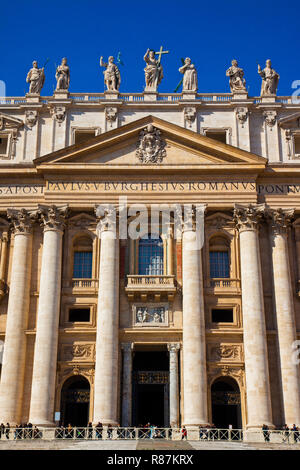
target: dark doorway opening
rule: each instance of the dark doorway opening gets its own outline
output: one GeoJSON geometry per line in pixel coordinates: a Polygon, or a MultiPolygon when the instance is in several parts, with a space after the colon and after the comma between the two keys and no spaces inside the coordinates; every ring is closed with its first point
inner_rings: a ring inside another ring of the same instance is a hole
{"type": "Polygon", "coordinates": [[[158,427],[165,427],[169,426],[169,357],[167,351],[136,351],[133,362],[133,425],[142,427],[146,424],[149,423],[158,427]]]}
{"type": "Polygon", "coordinates": [[[242,429],[241,408],[241,403],[239,387],[236,381],[229,377],[223,377],[217,380],[213,383],[211,388],[212,406],[212,421],[215,426],[220,429],[228,429],[230,424],[233,429],[242,429]]]}
{"type": "Polygon", "coordinates": [[[90,386],[88,380],[81,376],[69,378],[65,383],[62,390],[61,399],[61,423],[65,426],[70,425],[80,427],[86,427],[88,422],[89,414],[90,392],[90,386]]]}

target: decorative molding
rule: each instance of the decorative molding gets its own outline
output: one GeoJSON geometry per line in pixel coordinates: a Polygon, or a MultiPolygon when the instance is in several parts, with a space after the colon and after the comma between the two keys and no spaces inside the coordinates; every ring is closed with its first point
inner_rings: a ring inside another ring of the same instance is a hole
{"type": "Polygon", "coordinates": [[[244,107],[238,107],[235,112],[237,120],[239,121],[242,127],[243,129],[244,127],[244,125],[247,120],[248,116],[248,109],[244,107]]]}
{"type": "Polygon", "coordinates": [[[166,155],[166,149],[165,151],[166,144],[165,140],[161,136],[161,132],[151,124],[150,124],[140,132],[139,136],[139,140],[137,146],[136,154],[140,162],[146,164],[161,163],[163,159],[166,155]]]}
{"type": "Polygon", "coordinates": [[[158,327],[162,326],[166,327],[169,323],[169,312],[170,308],[169,303],[152,303],[142,304],[136,303],[132,305],[132,322],[134,326],[139,327],[158,327]]]}
{"type": "Polygon", "coordinates": [[[31,129],[36,125],[38,117],[38,112],[39,111],[30,109],[25,111],[25,124],[31,129]]]}
{"type": "Polygon", "coordinates": [[[114,122],[116,121],[118,114],[118,108],[116,107],[106,107],[105,110],[105,116],[106,120],[110,123],[110,127],[112,127],[113,123],[114,122]]]}
{"type": "Polygon", "coordinates": [[[190,107],[190,106],[184,108],[184,118],[187,123],[188,123],[189,127],[192,127],[192,123],[195,121],[197,113],[196,111],[196,107],[190,107]]]}
{"type": "Polygon", "coordinates": [[[80,360],[85,361],[95,361],[95,343],[75,343],[73,344],[63,344],[61,348],[61,360],[68,361],[76,361],[80,360]]]}
{"type": "Polygon", "coordinates": [[[266,125],[272,129],[273,126],[275,125],[277,117],[277,112],[272,110],[267,110],[269,111],[264,111],[263,116],[265,117],[265,121],[266,125]]]}
{"type": "Polygon", "coordinates": [[[66,108],[63,106],[51,106],[50,109],[50,114],[52,117],[52,119],[56,120],[58,123],[60,127],[61,125],[65,119],[66,115],[66,108]]]}
{"type": "Polygon", "coordinates": [[[227,376],[231,377],[237,381],[240,386],[240,388],[244,388],[245,380],[244,366],[236,366],[236,367],[228,365],[215,365],[209,364],[208,367],[208,372],[209,384],[211,385],[215,380],[221,376],[227,376]]]}
{"type": "Polygon", "coordinates": [[[210,361],[228,361],[243,362],[243,352],[241,344],[228,344],[223,343],[219,344],[214,343],[212,344],[208,344],[208,355],[210,361]]]}

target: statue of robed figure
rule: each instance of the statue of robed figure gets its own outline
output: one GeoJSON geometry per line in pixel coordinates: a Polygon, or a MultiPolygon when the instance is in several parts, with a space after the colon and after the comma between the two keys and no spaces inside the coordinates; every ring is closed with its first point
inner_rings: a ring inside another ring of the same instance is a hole
{"type": "Polygon", "coordinates": [[[161,63],[161,53],[166,53],[161,51],[157,60],[155,57],[155,51],[151,49],[147,49],[147,51],[144,56],[144,60],[147,64],[144,70],[145,74],[145,80],[146,84],[145,91],[152,91],[156,92],[158,86],[161,82],[163,77],[163,69],[161,63]]]}

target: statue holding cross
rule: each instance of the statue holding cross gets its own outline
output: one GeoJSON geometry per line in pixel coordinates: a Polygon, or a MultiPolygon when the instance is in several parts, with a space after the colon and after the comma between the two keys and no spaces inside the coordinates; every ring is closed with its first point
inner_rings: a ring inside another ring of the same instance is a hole
{"type": "Polygon", "coordinates": [[[145,53],[144,58],[147,65],[144,70],[145,72],[145,78],[146,84],[145,91],[152,91],[156,92],[157,88],[161,81],[163,77],[163,69],[161,63],[161,58],[162,54],[166,54],[170,51],[163,51],[163,47],[161,45],[159,53],[153,50],[147,49],[146,55],[145,53]],[[154,57],[158,54],[158,58],[154,57]]]}

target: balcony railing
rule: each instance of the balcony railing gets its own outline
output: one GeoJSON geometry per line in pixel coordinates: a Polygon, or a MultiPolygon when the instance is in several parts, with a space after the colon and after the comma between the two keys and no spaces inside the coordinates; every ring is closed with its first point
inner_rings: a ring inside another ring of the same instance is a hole
{"type": "Polygon", "coordinates": [[[166,289],[167,290],[172,289],[176,290],[175,283],[175,275],[128,275],[127,277],[128,281],[127,285],[127,289],[145,289],[143,288],[158,290],[156,289],[162,290],[166,289]]]}
{"type": "Polygon", "coordinates": [[[84,278],[74,278],[70,280],[64,280],[63,283],[63,288],[67,289],[76,290],[94,290],[98,289],[98,280],[94,279],[84,278]]]}
{"type": "Polygon", "coordinates": [[[207,286],[207,287],[215,289],[215,288],[228,289],[240,289],[240,281],[239,279],[219,278],[213,278],[208,281],[207,286]]]}

